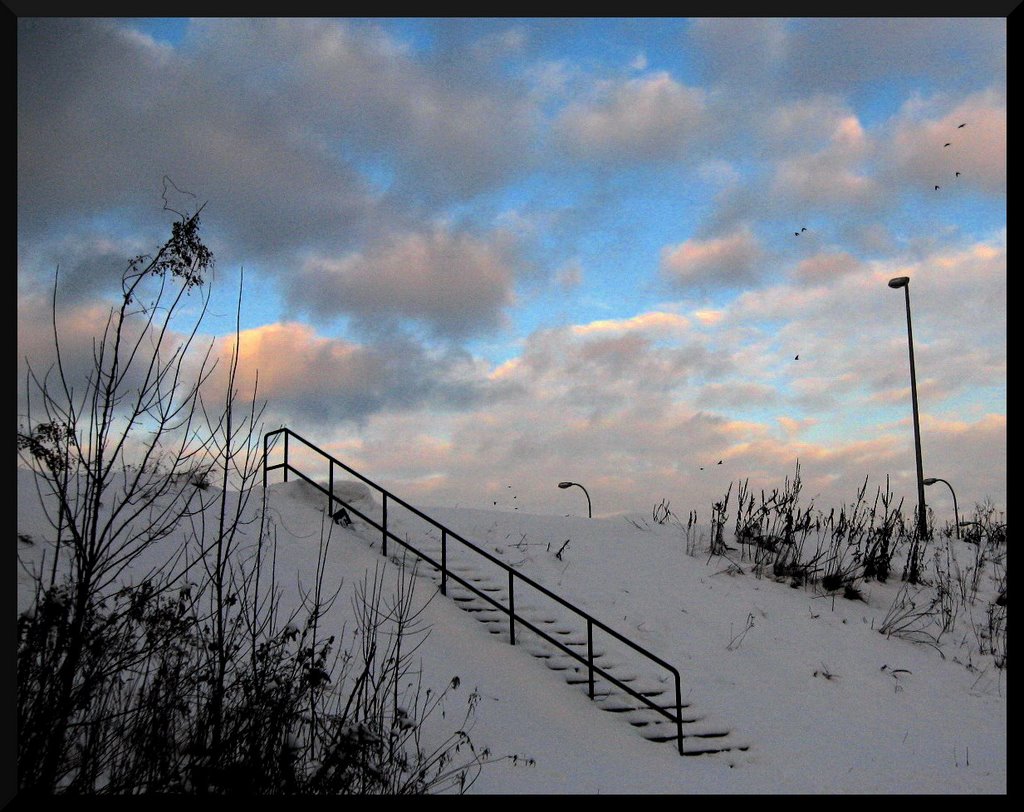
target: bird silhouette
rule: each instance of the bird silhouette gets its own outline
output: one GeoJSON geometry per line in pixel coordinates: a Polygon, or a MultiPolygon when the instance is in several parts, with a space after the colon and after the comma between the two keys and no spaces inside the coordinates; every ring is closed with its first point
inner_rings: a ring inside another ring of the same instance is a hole
{"type": "Polygon", "coordinates": [[[719,465],[723,464],[723,461],[721,460],[719,460],[717,464],[719,465]]]}
{"type": "Polygon", "coordinates": [[[806,227],[802,227],[801,230],[801,232],[806,231],[807,229],[806,227]]]}
{"type": "Polygon", "coordinates": [[[947,147],[951,145],[951,142],[948,142],[944,144],[944,147],[947,147]]]}
{"type": "Polygon", "coordinates": [[[799,360],[799,354],[797,354],[794,359],[795,360],[799,360]]]}
{"type": "Polygon", "coordinates": [[[961,123],[963,124],[958,125],[958,128],[961,128],[966,127],[966,123],[961,123]]]}
{"type": "Polygon", "coordinates": [[[935,190],[939,190],[940,188],[940,186],[939,185],[935,185],[934,188],[935,190]]]}
{"type": "Polygon", "coordinates": [[[955,174],[956,177],[959,177],[961,173],[958,171],[956,171],[955,174]]]}

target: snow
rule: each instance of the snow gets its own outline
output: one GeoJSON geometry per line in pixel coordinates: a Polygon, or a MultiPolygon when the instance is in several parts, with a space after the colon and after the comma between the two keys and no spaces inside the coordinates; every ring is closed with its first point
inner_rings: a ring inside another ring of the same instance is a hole
{"type": "MultiPolygon", "coordinates": [[[[492,613],[463,611],[454,599],[458,586],[448,581],[449,597],[439,594],[437,573],[422,562],[417,568],[416,594],[431,633],[420,651],[424,684],[439,692],[457,675],[460,685],[449,697],[445,720],[431,720],[457,730],[469,690],[481,695],[470,734],[475,747],[521,758],[486,765],[470,792],[567,794],[716,793],[1005,793],[1007,788],[1007,673],[977,651],[966,610],[937,649],[876,631],[902,585],[897,575],[887,583],[864,582],[862,602],[755,576],[738,548],[726,558],[687,551],[680,527],[652,522],[642,514],[594,519],[463,508],[423,507],[428,515],[678,668],[685,711],[703,717],[690,730],[728,731],[733,750],[682,758],[673,742],[648,742],[623,714],[606,712],[586,695],[586,683],[574,686],[531,654],[544,648],[524,629],[517,629],[517,646],[508,645],[507,621],[492,613]]],[[[400,547],[390,541],[387,558],[381,555],[381,533],[357,518],[349,528],[323,521],[326,499],[304,482],[275,483],[268,488],[269,512],[278,530],[278,583],[296,606],[300,583],[308,585],[315,573],[321,527],[330,531],[327,586],[343,588],[327,622],[339,631],[352,624],[349,594],[365,573],[381,565],[396,573],[400,547]]],[[[30,474],[19,469],[18,533],[33,540],[18,546],[23,565],[39,565],[53,535],[42,514],[30,474]]],[[[584,623],[539,594],[517,584],[516,609],[585,637],[584,623]]],[[[624,653],[595,628],[594,645],[617,657],[616,674],[636,673],[638,683],[672,686],[664,671],[624,653]]],[[[389,529],[400,537],[435,549],[441,534],[397,505],[388,504],[389,529]]],[[[507,587],[506,572],[462,552],[450,538],[448,564],[455,570],[471,567],[483,586],[507,587]]],[[[362,485],[336,483],[362,512],[379,519],[380,505],[362,485]]],[[[26,610],[31,599],[25,570],[19,569],[18,610],[26,610]]],[[[953,552],[966,561],[974,549],[953,540],[953,552]]],[[[985,600],[970,610],[975,624],[983,623],[985,600]]]]}

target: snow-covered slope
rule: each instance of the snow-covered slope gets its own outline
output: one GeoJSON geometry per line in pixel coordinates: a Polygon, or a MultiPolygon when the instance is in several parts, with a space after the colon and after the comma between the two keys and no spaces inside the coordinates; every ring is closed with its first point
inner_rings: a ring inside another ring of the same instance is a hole
{"type": "MultiPolygon", "coordinates": [[[[420,564],[416,593],[432,630],[421,651],[424,684],[440,690],[458,675],[461,687],[450,695],[445,723],[458,727],[469,691],[480,695],[470,735],[477,746],[534,760],[532,764],[503,762],[487,766],[471,791],[490,793],[1004,793],[1007,787],[1007,674],[950,636],[943,638],[943,651],[879,634],[876,630],[902,584],[866,583],[861,602],[755,577],[736,551],[733,562],[703,552],[688,556],[679,528],[624,518],[593,519],[447,508],[425,509],[431,516],[675,666],[681,674],[683,699],[710,725],[721,727],[748,749],[682,759],[672,743],[650,742],[620,714],[603,712],[586,694],[586,684],[567,685],[564,672],[547,668],[525,631],[514,648],[505,632],[479,620],[488,613],[462,611],[457,601],[437,593],[436,573],[420,564]]],[[[278,532],[278,580],[289,601],[298,602],[298,583],[308,584],[314,575],[325,500],[306,484],[293,482],[269,487],[269,510],[278,532]]],[[[397,544],[382,557],[380,533],[357,520],[352,527],[330,525],[327,586],[343,586],[329,621],[340,630],[350,619],[349,593],[367,570],[381,565],[396,570],[397,544]]],[[[25,564],[41,560],[50,536],[27,477],[19,470],[19,532],[34,541],[18,545],[25,564]]],[[[411,543],[436,544],[437,534],[409,515],[392,509],[388,526],[411,543]]],[[[365,493],[352,492],[360,511],[379,509],[365,493]]],[[[518,605],[555,612],[523,594],[518,605]]],[[[455,569],[472,563],[453,552],[449,561],[455,569]]],[[[26,604],[25,581],[20,579],[19,607],[26,604]]],[[[492,577],[480,567],[481,583],[492,577]]]]}

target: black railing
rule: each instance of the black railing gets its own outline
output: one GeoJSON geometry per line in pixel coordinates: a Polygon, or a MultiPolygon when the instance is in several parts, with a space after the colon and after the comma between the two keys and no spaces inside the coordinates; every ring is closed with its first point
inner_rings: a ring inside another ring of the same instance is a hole
{"type": "Polygon", "coordinates": [[[684,755],[680,674],[673,666],[526,576],[351,468],[332,457],[287,427],[266,433],[264,440],[264,463],[263,486],[267,488],[269,471],[282,469],[284,481],[288,482],[288,472],[292,472],[327,496],[329,513],[334,513],[335,502],[382,533],[382,554],[387,555],[388,540],[392,540],[437,569],[441,576],[441,592],[446,595],[448,580],[454,581],[508,616],[510,644],[515,645],[516,624],[528,629],[586,667],[588,671],[588,692],[591,699],[595,698],[595,674],[613,684],[674,724],[679,752],[684,755]],[[675,679],[675,713],[613,676],[594,662],[594,631],[595,627],[669,673],[675,679]],[[581,656],[515,612],[515,585],[518,581],[557,603],[586,622],[587,634],[587,656],[581,656]],[[451,538],[508,574],[508,607],[450,570],[448,562],[448,543],[451,538]],[[441,531],[441,561],[437,561],[388,530],[388,507],[389,501],[399,505],[441,531]],[[334,494],[334,474],[336,466],[377,491],[381,498],[382,509],[380,524],[334,494]],[[289,436],[328,461],[328,488],[310,478],[289,462],[289,436]],[[284,434],[284,462],[273,465],[269,464],[271,437],[284,434]]]}

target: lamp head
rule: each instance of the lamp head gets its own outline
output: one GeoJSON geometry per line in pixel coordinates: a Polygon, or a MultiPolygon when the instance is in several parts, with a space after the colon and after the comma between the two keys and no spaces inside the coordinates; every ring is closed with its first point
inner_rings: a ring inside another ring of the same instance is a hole
{"type": "Polygon", "coordinates": [[[922,480],[924,485],[929,486],[934,484],[939,481],[937,478],[927,478],[922,480]]]}
{"type": "Polygon", "coordinates": [[[565,489],[571,487],[574,483],[566,481],[558,483],[558,487],[562,489],[565,489]]]}
{"type": "Polygon", "coordinates": [[[904,276],[890,279],[887,285],[891,288],[899,288],[906,287],[910,281],[909,277],[904,276]]]}

